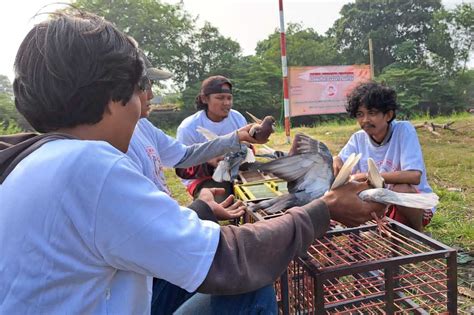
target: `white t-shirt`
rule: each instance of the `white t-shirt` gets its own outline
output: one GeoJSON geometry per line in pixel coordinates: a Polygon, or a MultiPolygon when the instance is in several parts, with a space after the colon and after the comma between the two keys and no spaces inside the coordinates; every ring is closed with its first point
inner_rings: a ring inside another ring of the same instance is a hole
{"type": "Polygon", "coordinates": [[[183,120],[177,130],[177,140],[186,145],[191,145],[197,143],[202,143],[207,141],[207,139],[195,129],[199,126],[211,131],[217,135],[220,136],[228,134],[248,124],[242,114],[232,109],[230,110],[228,117],[219,122],[214,122],[208,118],[204,110],[199,111],[183,120]]]}
{"type": "Polygon", "coordinates": [[[0,186],[0,314],[150,314],[151,276],[164,279],[189,291],[194,291],[205,279],[213,259],[219,238],[219,225],[213,222],[199,220],[195,212],[180,206],[166,194],[157,190],[155,185],[138,171],[130,159],[107,143],[101,141],[57,140],[45,144],[21,161],[0,186]]]}
{"type": "MultiPolygon", "coordinates": [[[[192,115],[184,119],[178,127],[177,132],[177,140],[186,145],[191,145],[197,143],[203,143],[208,141],[204,136],[197,131],[197,127],[199,126],[211,131],[217,135],[220,136],[228,134],[248,124],[247,121],[242,114],[235,110],[231,109],[228,116],[220,122],[214,122],[208,118],[204,110],[199,111],[192,115]]],[[[188,186],[193,180],[182,180],[184,185],[188,186]]]]}
{"type": "Polygon", "coordinates": [[[411,123],[406,121],[394,121],[391,122],[392,136],[386,144],[379,146],[374,145],[365,131],[361,130],[353,134],[338,156],[345,162],[351,153],[362,153],[362,157],[358,163],[354,168],[353,173],[368,172],[368,165],[367,161],[370,156],[373,159],[381,173],[386,172],[417,170],[422,173],[420,184],[416,186],[420,192],[433,192],[427,181],[426,172],[420,144],[415,129],[411,123]]]}
{"type": "Polygon", "coordinates": [[[142,172],[145,176],[153,181],[160,190],[170,194],[163,171],[163,167],[174,167],[184,156],[186,152],[186,146],[175,139],[167,135],[161,130],[152,125],[146,118],[139,120],[132,137],[127,154],[140,168],[142,172]]]}

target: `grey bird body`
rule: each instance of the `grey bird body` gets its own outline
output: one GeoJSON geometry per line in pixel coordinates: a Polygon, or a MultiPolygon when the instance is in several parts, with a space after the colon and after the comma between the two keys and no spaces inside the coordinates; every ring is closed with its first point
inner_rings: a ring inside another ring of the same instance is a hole
{"type": "Polygon", "coordinates": [[[264,209],[267,213],[273,213],[287,209],[292,206],[300,206],[306,204],[310,201],[320,197],[329,190],[330,186],[334,179],[332,167],[332,157],[329,150],[325,144],[302,134],[297,134],[294,139],[289,155],[264,164],[254,164],[251,168],[264,172],[271,173],[280,178],[288,181],[288,194],[271,199],[263,201],[257,204],[250,206],[250,210],[264,209]]]}

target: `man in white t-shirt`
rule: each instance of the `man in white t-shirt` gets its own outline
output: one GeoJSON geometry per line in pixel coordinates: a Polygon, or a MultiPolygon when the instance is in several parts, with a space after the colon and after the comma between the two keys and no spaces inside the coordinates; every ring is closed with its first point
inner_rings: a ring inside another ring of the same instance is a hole
{"type": "MultiPolygon", "coordinates": [[[[127,155],[134,161],[145,176],[154,182],[158,189],[166,193],[171,194],[167,184],[163,170],[165,167],[174,168],[190,167],[204,163],[209,160],[240,148],[240,141],[250,141],[248,131],[252,125],[246,125],[241,128],[232,131],[212,141],[190,145],[185,145],[166,134],[160,129],[151,124],[147,118],[150,112],[150,102],[154,96],[152,88],[155,81],[169,79],[173,74],[154,67],[142,51],[141,56],[145,62],[146,74],[142,83],[144,90],[140,97],[141,105],[141,111],[140,118],[131,139],[127,155]]],[[[226,209],[217,215],[217,220],[226,220],[240,217],[245,212],[242,201],[232,202],[234,197],[230,196],[222,202],[226,209]]]]}
{"type": "Polygon", "coordinates": [[[349,225],[360,224],[370,219],[373,211],[383,214],[380,205],[361,201],[357,194],[369,186],[362,183],[349,183],[304,206],[292,208],[278,218],[241,226],[221,226],[215,222],[214,211],[218,205],[214,200],[213,190],[203,189],[199,198],[188,207],[182,207],[137,170],[137,166],[125,155],[140,114],[142,88],[143,62],[135,46],[125,35],[104,19],[88,13],[70,11],[49,16],[47,20],[34,26],[22,41],[15,60],[14,94],[16,107],[33,127],[44,134],[21,134],[0,137],[0,314],[150,314],[152,277],[164,279],[190,292],[198,292],[177,310],[177,314],[244,314],[255,313],[276,314],[275,299],[264,305],[254,304],[254,293],[273,282],[296,255],[304,253],[313,241],[324,234],[331,218],[349,225]]]}
{"type": "MultiPolygon", "coordinates": [[[[185,145],[189,145],[206,142],[207,140],[202,134],[197,131],[197,127],[202,127],[220,136],[228,134],[248,124],[242,114],[232,108],[233,103],[232,84],[225,76],[210,76],[202,82],[200,91],[196,98],[196,107],[198,112],[184,119],[177,129],[177,139],[185,145]]],[[[217,182],[212,179],[212,176],[219,159],[212,159],[206,163],[190,168],[178,168],[176,171],[177,175],[181,177],[189,193],[195,198],[199,195],[200,189],[208,187],[220,187],[226,189],[226,195],[232,194],[233,188],[231,182],[217,182]]]]}
{"type": "MultiPolygon", "coordinates": [[[[152,89],[154,81],[169,79],[173,74],[154,67],[142,51],[141,55],[145,63],[146,74],[141,85],[144,89],[140,97],[141,105],[141,115],[131,139],[130,145],[127,154],[137,165],[139,170],[148,178],[153,181],[160,191],[171,194],[166,182],[163,170],[164,167],[185,167],[199,165],[211,159],[231,151],[240,149],[240,141],[248,140],[250,125],[244,127],[211,141],[186,146],[166,134],[160,129],[152,125],[148,119],[150,108],[150,102],[154,96],[152,89]]],[[[154,279],[151,315],[171,314],[185,301],[193,295],[182,288],[162,279],[154,279]]],[[[221,203],[221,207],[214,210],[215,217],[219,220],[235,219],[243,215],[245,207],[240,200],[234,202],[232,195],[221,203]]],[[[275,294],[271,287],[262,289],[256,296],[256,303],[265,304],[265,300],[270,300],[275,294]]]]}
{"type": "MultiPolygon", "coordinates": [[[[369,82],[358,85],[348,97],[347,110],[351,117],[355,118],[362,129],[353,135],[334,160],[334,168],[336,175],[351,153],[362,153],[362,157],[354,169],[353,179],[363,181],[367,179],[368,163],[368,158],[373,158],[385,182],[390,189],[399,192],[413,193],[422,192],[433,192],[427,181],[425,167],[420,144],[415,129],[409,121],[395,121],[397,107],[396,93],[393,89],[374,82],[369,82]]],[[[435,209],[418,209],[399,206],[390,206],[386,215],[392,218],[418,230],[422,230],[430,221],[435,209]]]]}

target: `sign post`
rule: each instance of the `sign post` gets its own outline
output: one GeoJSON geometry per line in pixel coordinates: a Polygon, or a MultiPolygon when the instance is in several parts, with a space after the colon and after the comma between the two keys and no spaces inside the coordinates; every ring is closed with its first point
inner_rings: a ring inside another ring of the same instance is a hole
{"type": "Polygon", "coordinates": [[[287,143],[290,143],[290,105],[289,100],[288,77],[288,71],[286,53],[286,43],[285,30],[283,8],[283,0],[279,0],[280,25],[280,36],[281,58],[282,65],[283,87],[284,109],[285,120],[284,123],[285,128],[285,132],[287,139],[287,143]]]}

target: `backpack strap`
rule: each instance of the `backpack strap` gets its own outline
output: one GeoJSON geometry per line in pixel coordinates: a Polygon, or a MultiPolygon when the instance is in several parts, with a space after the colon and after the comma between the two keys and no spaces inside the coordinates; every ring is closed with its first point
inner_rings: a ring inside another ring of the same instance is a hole
{"type": "Polygon", "coordinates": [[[0,184],[2,184],[6,178],[15,167],[19,163],[26,157],[44,144],[51,141],[62,139],[77,139],[70,135],[62,133],[48,133],[40,135],[33,133],[27,133],[25,134],[20,134],[0,137],[0,184]]]}

